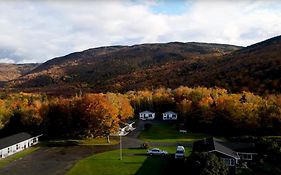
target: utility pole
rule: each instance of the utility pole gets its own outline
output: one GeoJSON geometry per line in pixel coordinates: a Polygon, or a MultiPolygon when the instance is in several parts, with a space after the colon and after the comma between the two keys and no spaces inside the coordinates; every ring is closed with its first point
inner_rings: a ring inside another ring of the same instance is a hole
{"type": "Polygon", "coordinates": [[[120,160],[122,160],[122,134],[120,134],[120,160]]]}

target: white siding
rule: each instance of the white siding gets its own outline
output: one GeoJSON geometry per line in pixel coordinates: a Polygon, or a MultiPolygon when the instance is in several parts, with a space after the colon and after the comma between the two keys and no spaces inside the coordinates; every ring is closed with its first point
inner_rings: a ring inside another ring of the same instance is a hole
{"type": "Polygon", "coordinates": [[[40,136],[35,136],[37,137],[34,137],[24,141],[18,143],[2,149],[0,151],[0,158],[4,158],[11,155],[21,151],[29,147],[38,143],[38,137],[40,136]]]}
{"type": "Polygon", "coordinates": [[[155,113],[149,112],[143,112],[139,113],[139,115],[140,119],[145,120],[151,120],[155,118],[155,113]]]}

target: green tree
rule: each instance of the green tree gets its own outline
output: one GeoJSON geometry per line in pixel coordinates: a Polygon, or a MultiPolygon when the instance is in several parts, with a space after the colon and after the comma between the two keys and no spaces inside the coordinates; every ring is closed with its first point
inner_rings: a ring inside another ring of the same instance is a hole
{"type": "Polygon", "coordinates": [[[187,162],[188,174],[197,175],[227,175],[229,171],[228,167],[226,165],[222,159],[218,158],[215,154],[205,153],[194,153],[190,156],[189,157],[187,162]]]}

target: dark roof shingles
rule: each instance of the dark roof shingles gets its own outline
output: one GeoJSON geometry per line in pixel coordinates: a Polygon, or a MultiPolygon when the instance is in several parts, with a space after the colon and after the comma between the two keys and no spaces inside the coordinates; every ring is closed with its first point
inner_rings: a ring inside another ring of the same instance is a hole
{"type": "Polygon", "coordinates": [[[0,149],[2,149],[13,145],[28,139],[32,138],[33,137],[29,134],[25,132],[22,132],[20,133],[6,137],[0,139],[0,149]]]}
{"type": "Polygon", "coordinates": [[[240,159],[236,152],[229,148],[216,141],[213,137],[209,138],[195,142],[193,145],[193,151],[196,152],[202,152],[217,151],[232,157],[240,159]]]}

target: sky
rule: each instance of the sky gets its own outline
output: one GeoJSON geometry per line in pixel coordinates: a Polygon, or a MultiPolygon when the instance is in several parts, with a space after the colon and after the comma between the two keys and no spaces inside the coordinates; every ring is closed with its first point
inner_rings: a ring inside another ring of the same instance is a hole
{"type": "Polygon", "coordinates": [[[281,4],[279,0],[238,0],[234,1],[220,0],[91,0],[20,0],[0,0],[0,63],[41,63],[53,58],[75,52],[97,47],[115,45],[131,45],[145,43],[161,43],[177,41],[182,42],[204,42],[228,44],[247,46],[281,34],[281,4]]]}

